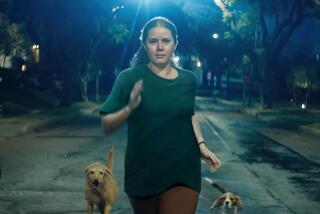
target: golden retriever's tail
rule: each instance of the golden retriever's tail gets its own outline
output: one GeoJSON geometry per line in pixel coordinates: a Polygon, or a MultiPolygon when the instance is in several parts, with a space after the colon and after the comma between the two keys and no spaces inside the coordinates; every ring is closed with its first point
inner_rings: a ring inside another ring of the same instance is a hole
{"type": "Polygon", "coordinates": [[[107,165],[108,168],[112,173],[113,169],[113,157],[114,151],[114,147],[113,144],[109,152],[108,156],[108,160],[106,165],[107,165]]]}
{"type": "Polygon", "coordinates": [[[225,188],[224,188],[220,185],[209,178],[208,177],[204,177],[205,180],[210,184],[221,192],[223,193],[227,192],[225,188]]]}

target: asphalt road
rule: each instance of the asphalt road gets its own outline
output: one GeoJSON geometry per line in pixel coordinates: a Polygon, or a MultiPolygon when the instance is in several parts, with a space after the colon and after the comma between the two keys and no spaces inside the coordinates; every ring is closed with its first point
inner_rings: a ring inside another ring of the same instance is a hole
{"type": "MultiPolygon", "coordinates": [[[[112,213],[123,214],[132,213],[129,202],[123,190],[123,171],[126,136],[126,126],[109,136],[105,136],[100,129],[100,121],[98,116],[92,116],[72,121],[62,126],[47,128],[26,136],[0,140],[0,160],[2,171],[2,176],[0,182],[0,213],[61,214],[86,213],[86,205],[83,191],[85,182],[84,171],[85,166],[94,161],[104,162],[108,151],[112,144],[115,148],[114,175],[120,187],[120,191],[112,213]]],[[[210,148],[215,152],[222,162],[221,168],[216,173],[211,173],[203,163],[202,176],[211,178],[230,191],[235,193],[241,197],[243,208],[240,213],[261,213],[265,214],[298,213],[318,213],[320,206],[320,168],[312,163],[278,144],[270,141],[256,133],[255,129],[261,127],[267,127],[268,124],[247,116],[234,112],[232,108],[214,104],[209,100],[202,99],[197,101],[202,130],[210,148]]],[[[209,209],[212,202],[220,193],[203,180],[203,183],[197,213],[214,213],[209,209]]]]}

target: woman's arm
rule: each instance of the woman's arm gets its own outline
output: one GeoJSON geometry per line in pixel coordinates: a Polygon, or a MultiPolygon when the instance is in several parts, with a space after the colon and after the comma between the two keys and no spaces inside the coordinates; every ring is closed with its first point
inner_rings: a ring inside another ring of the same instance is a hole
{"type": "Polygon", "coordinates": [[[197,114],[194,114],[192,117],[192,125],[198,142],[201,155],[201,158],[207,163],[213,173],[215,171],[220,167],[221,163],[220,161],[213,152],[208,149],[205,143],[201,143],[201,142],[205,142],[201,131],[200,125],[197,114]]]}
{"type": "Polygon", "coordinates": [[[121,127],[128,117],[131,111],[128,105],[126,105],[126,106],[119,110],[113,113],[110,113],[106,115],[102,116],[101,120],[101,124],[104,132],[106,133],[110,133],[121,127]]]}
{"type": "Polygon", "coordinates": [[[121,109],[115,112],[111,113],[108,114],[102,117],[101,122],[102,127],[104,132],[106,133],[110,133],[114,131],[120,127],[126,120],[129,116],[132,111],[138,107],[141,102],[141,93],[143,89],[143,82],[144,81],[140,80],[135,83],[135,84],[130,94],[130,96],[128,104],[121,109]]]}
{"type": "Polygon", "coordinates": [[[201,130],[198,118],[198,115],[195,113],[192,117],[192,124],[195,134],[198,143],[205,141],[204,140],[201,130]]]}

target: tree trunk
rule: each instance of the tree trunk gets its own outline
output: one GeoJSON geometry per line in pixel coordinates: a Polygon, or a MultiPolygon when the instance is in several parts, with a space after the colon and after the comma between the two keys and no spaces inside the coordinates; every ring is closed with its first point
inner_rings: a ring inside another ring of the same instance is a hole
{"type": "Polygon", "coordinates": [[[309,87],[305,90],[308,90],[306,92],[305,101],[305,105],[308,106],[309,98],[310,91],[309,87]]]}
{"type": "Polygon", "coordinates": [[[262,69],[262,76],[261,80],[262,84],[262,107],[266,109],[272,109],[273,103],[273,97],[274,91],[273,87],[274,83],[274,75],[275,71],[274,70],[277,66],[277,55],[270,51],[271,50],[266,49],[265,62],[262,69]]]}
{"type": "Polygon", "coordinates": [[[246,103],[246,98],[245,100],[246,96],[246,83],[244,79],[243,80],[243,87],[242,98],[242,102],[244,106],[246,103]]]}
{"type": "Polygon", "coordinates": [[[4,56],[3,61],[2,68],[5,68],[5,63],[7,55],[5,53],[4,56]]]}
{"type": "Polygon", "coordinates": [[[81,77],[81,84],[80,89],[81,87],[81,92],[82,100],[86,103],[88,103],[89,100],[88,99],[87,89],[88,85],[88,81],[87,77],[81,77]]]}
{"type": "Polygon", "coordinates": [[[99,92],[99,78],[100,78],[99,74],[96,74],[95,82],[96,88],[96,102],[99,102],[100,101],[99,92]]]}
{"type": "Polygon", "coordinates": [[[252,77],[248,77],[250,78],[248,84],[248,107],[251,107],[252,103],[252,79],[251,81],[252,77]]]}
{"type": "Polygon", "coordinates": [[[225,72],[227,73],[226,88],[226,99],[229,100],[230,98],[230,80],[229,71],[225,72]]]}
{"type": "Polygon", "coordinates": [[[64,83],[63,89],[62,91],[61,98],[60,102],[62,106],[66,107],[71,105],[72,101],[71,99],[71,95],[73,90],[73,85],[72,81],[65,80],[64,83]]]}

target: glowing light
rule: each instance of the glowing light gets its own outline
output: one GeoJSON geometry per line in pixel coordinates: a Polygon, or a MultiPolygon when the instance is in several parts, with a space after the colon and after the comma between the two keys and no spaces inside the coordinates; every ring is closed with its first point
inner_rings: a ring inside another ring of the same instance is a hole
{"type": "Polygon", "coordinates": [[[126,8],[123,6],[115,6],[112,8],[112,12],[116,12],[118,10],[126,8]]]}
{"type": "Polygon", "coordinates": [[[40,63],[40,49],[38,44],[33,44],[32,47],[32,51],[34,59],[34,60],[36,63],[40,63]]]}
{"type": "Polygon", "coordinates": [[[197,67],[199,67],[200,68],[202,64],[201,63],[200,61],[197,61],[197,67]]]}
{"type": "Polygon", "coordinates": [[[218,39],[219,38],[219,34],[215,33],[211,36],[215,39],[218,39]]]}
{"type": "Polygon", "coordinates": [[[25,64],[24,63],[21,67],[21,71],[24,72],[27,70],[27,65],[25,64]]]}
{"type": "Polygon", "coordinates": [[[305,109],[306,107],[305,103],[304,105],[303,103],[301,106],[302,109],[305,109]]]}
{"type": "Polygon", "coordinates": [[[33,51],[34,50],[39,49],[39,45],[35,44],[32,46],[33,51]]]}
{"type": "Polygon", "coordinates": [[[174,56],[173,58],[173,62],[176,64],[178,64],[179,60],[180,60],[179,56],[174,56]]]}

